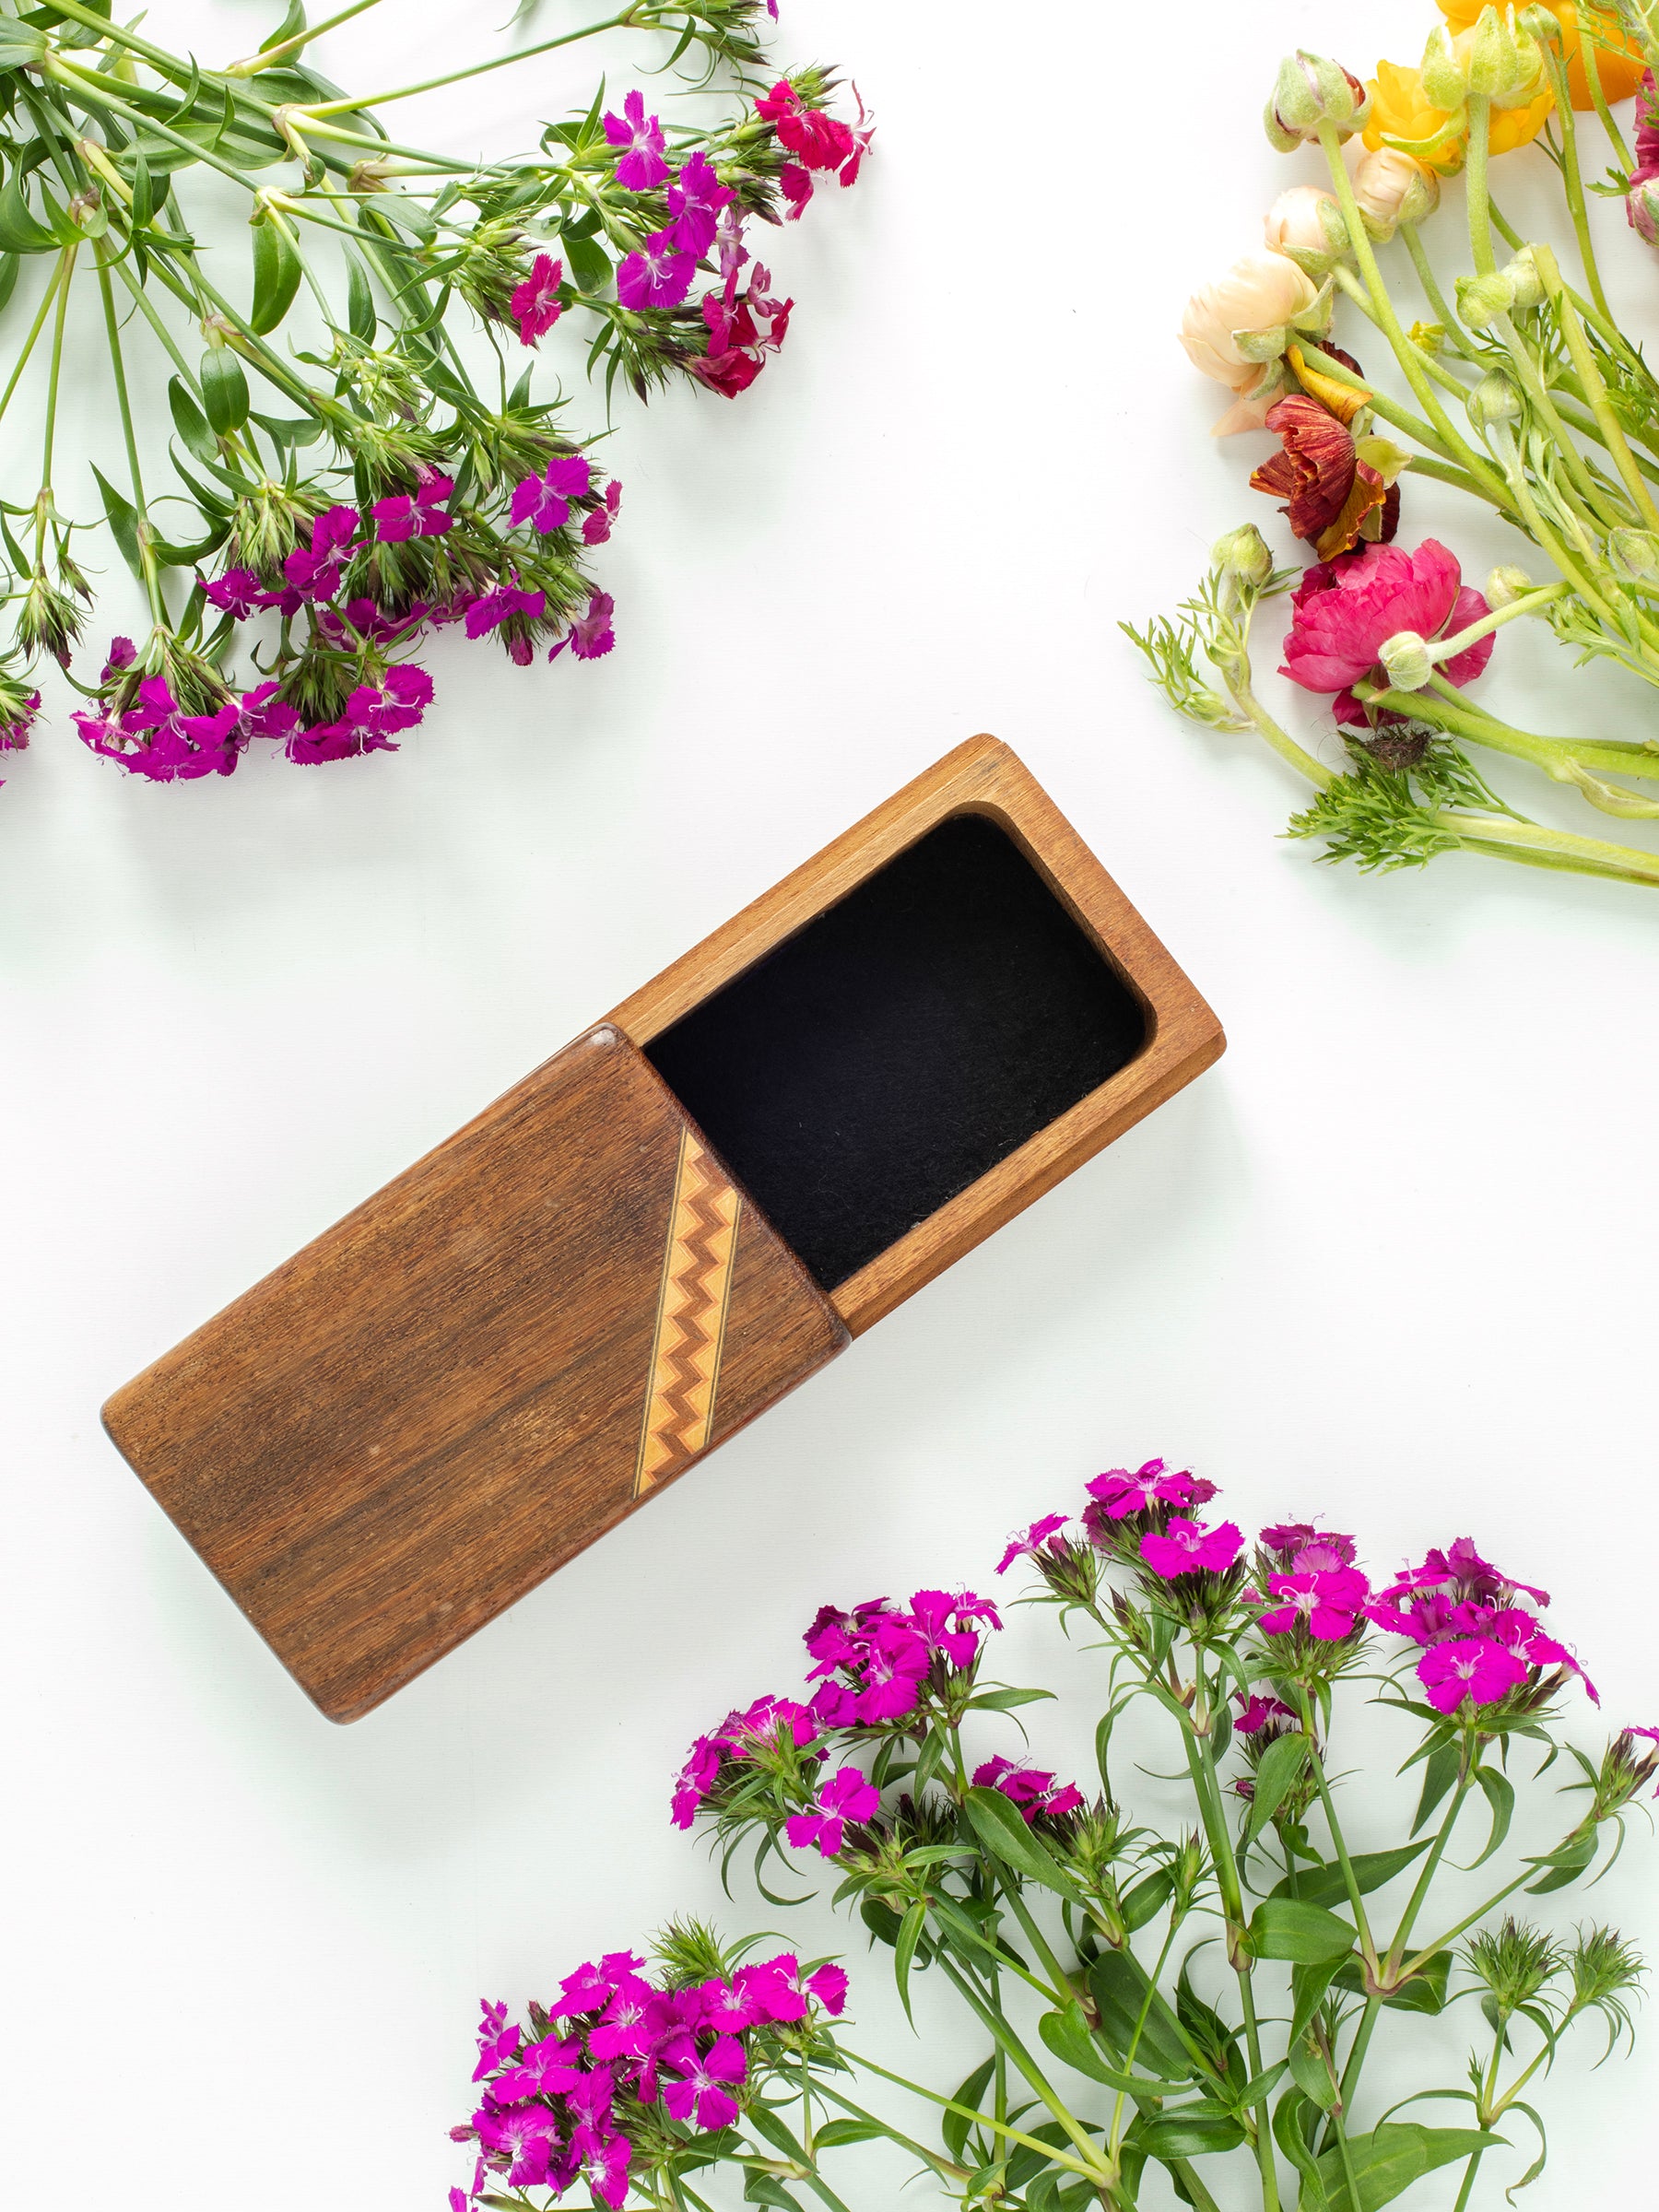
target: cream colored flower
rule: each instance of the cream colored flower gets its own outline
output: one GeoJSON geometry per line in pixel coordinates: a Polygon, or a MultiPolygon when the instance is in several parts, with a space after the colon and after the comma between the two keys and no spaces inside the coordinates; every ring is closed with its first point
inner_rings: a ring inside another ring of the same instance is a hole
{"type": "Polygon", "coordinates": [[[1298,265],[1282,253],[1264,250],[1242,256],[1221,280],[1192,296],[1182,317],[1179,339],[1192,362],[1201,372],[1242,395],[1253,393],[1275,372],[1272,362],[1248,359],[1234,342],[1234,333],[1270,331],[1288,324],[1312,308],[1319,295],[1316,286],[1298,265]]]}
{"type": "Polygon", "coordinates": [[[1417,223],[1434,211],[1441,193],[1437,176],[1411,156],[1392,147],[1382,147],[1365,152],[1355,168],[1353,181],[1356,198],[1371,235],[1386,242],[1401,221],[1417,223]]]}
{"type": "Polygon", "coordinates": [[[1267,248],[1296,260],[1302,266],[1310,258],[1324,269],[1343,253],[1347,236],[1335,198],[1329,193],[1312,185],[1297,185],[1281,192],[1263,221],[1267,248]]]}

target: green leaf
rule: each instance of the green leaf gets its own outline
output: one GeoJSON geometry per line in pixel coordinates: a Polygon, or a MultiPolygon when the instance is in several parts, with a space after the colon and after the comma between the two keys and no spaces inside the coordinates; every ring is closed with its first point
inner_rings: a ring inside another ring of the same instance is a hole
{"type": "Polygon", "coordinates": [[[1124,2054],[1134,2040],[1136,2063],[1167,2080],[1177,2082],[1193,2077],[1194,2063],[1181,2034],[1176,2018],[1164,1996],[1154,1992],[1147,2003],[1151,1983],[1144,1967],[1127,1951],[1104,1950],[1089,1970],[1089,1990],[1099,2017],[1100,2036],[1109,2048],[1124,2054]],[[1146,2017],[1136,2041],[1135,2035],[1144,2009],[1146,2017]]]}
{"type": "Polygon", "coordinates": [[[908,1983],[910,1970],[924,1929],[926,1908],[924,1900],[917,1900],[906,1910],[896,1943],[894,1969],[897,1985],[908,2018],[911,2015],[908,1983]]]}
{"type": "MultiPolygon", "coordinates": [[[[1429,1849],[1432,1839],[1424,1837],[1418,1841],[1383,1852],[1360,1854],[1348,1860],[1357,1889],[1362,1896],[1384,1886],[1429,1849]]],[[[1290,1876],[1278,1883],[1271,1894],[1276,1898],[1297,1896],[1300,1900],[1328,1907],[1343,1904],[1349,1895],[1341,1865],[1334,1863],[1296,1874],[1294,1890],[1290,1876]]]]}
{"type": "Polygon", "coordinates": [[[214,463],[218,457],[217,442],[205,415],[179,377],[175,374],[170,381],[168,391],[169,406],[176,430],[188,450],[206,462],[214,463]]]}
{"type": "MultiPolygon", "coordinates": [[[[994,2053],[970,2074],[954,2092],[951,2102],[978,2111],[994,2071],[995,2056],[994,2053]]],[[[940,2124],[942,2137],[952,2159],[959,2164],[964,2160],[969,2128],[972,2124],[964,2113],[947,2111],[942,2114],[940,2124]]]]}
{"type": "Polygon", "coordinates": [[[1289,2046],[1288,2062],[1291,2076],[1303,2095],[1323,2112],[1329,2112],[1339,2100],[1339,2085],[1333,2076],[1327,2058],[1311,2032],[1304,2031],[1289,2046]]]}
{"type": "Polygon", "coordinates": [[[974,1697],[970,1702],[970,1710],[1010,1711],[1031,1702],[1053,1700],[1056,1693],[1043,1689],[1021,1688],[1000,1688],[974,1697]]]}
{"type": "Polygon", "coordinates": [[[1291,1979],[1293,2015],[1288,2040],[1293,2042],[1300,2036],[1324,2001],[1330,1984],[1337,1971],[1338,1961],[1325,1961],[1315,1964],[1300,1965],[1294,1967],[1291,1979]]]}
{"type": "Polygon", "coordinates": [[[1324,2154],[1317,2162],[1329,2212],[1372,2212],[1394,2200],[1422,2175],[1469,2156],[1476,2150],[1504,2146],[1506,2139],[1485,2131],[1464,2129],[1430,2129],[1405,2122],[1381,2125],[1369,2135],[1348,2137],[1347,2147],[1358,2192],[1358,2203],[1349,2193],[1339,2147],[1324,2154]]]}
{"type": "Polygon", "coordinates": [[[0,308],[4,307],[10,298],[15,287],[21,265],[18,255],[11,253],[0,253],[0,308]]]}
{"type": "MultiPolygon", "coordinates": [[[[1406,1983],[1380,2001],[1391,2008],[1432,2015],[1443,2010],[1453,1956],[1448,1950],[1435,1954],[1406,1983]]],[[[1365,1994],[1362,1968],[1357,1957],[1340,1961],[1333,1978],[1336,1985],[1360,1994],[1365,1994]]]]}
{"type": "Polygon", "coordinates": [[[265,335],[278,327],[292,305],[302,274],[300,255],[283,229],[273,220],[265,220],[253,228],[253,292],[248,324],[255,334],[265,335]]]}
{"type": "Polygon", "coordinates": [[[94,465],[93,473],[100,488],[112,533],[129,568],[141,585],[147,582],[139,539],[139,517],[134,506],[108,482],[94,465]]]}
{"type": "Polygon", "coordinates": [[[919,1800],[937,1771],[947,1751],[948,1738],[943,1728],[934,1727],[924,1741],[915,1766],[912,1790],[912,1797],[919,1800]]]}
{"type": "Polygon", "coordinates": [[[0,19],[0,70],[20,69],[39,63],[45,56],[46,41],[43,31],[16,19],[0,19]]]}
{"type": "Polygon", "coordinates": [[[865,1899],[860,1906],[861,1917],[875,1938],[892,1947],[896,1946],[901,1924],[900,1917],[890,1907],[878,1900],[865,1899]]]}
{"type": "Polygon", "coordinates": [[[263,429],[276,443],[301,447],[313,443],[323,435],[324,426],[320,417],[307,416],[296,418],[277,418],[252,410],[250,419],[263,429]]]}
{"type": "Polygon", "coordinates": [[[1223,2153],[1236,2148],[1246,2140],[1246,2131],[1237,2119],[1212,2105],[1198,2104],[1166,2112],[1136,2128],[1136,2140],[1143,2150],[1160,2160],[1223,2153]]]}
{"type": "Polygon", "coordinates": [[[30,210],[16,169],[0,190],[0,250],[18,255],[57,251],[60,242],[52,230],[41,224],[30,210]]]}
{"type": "Polygon", "coordinates": [[[302,0],[289,0],[289,5],[280,23],[261,43],[258,52],[262,53],[285,43],[306,28],[306,18],[302,0]]]}
{"type": "Polygon", "coordinates": [[[1597,1831],[1593,1828],[1584,1835],[1569,1842],[1554,1853],[1532,1859],[1528,1863],[1547,1870],[1541,1878],[1527,1886],[1527,1894],[1544,1894],[1567,1886],[1575,1881],[1594,1858],[1597,1845],[1597,1831]]]}
{"type": "Polygon", "coordinates": [[[1305,1735],[1295,1733],[1277,1736],[1267,1746],[1255,1773],[1254,1793],[1246,1824],[1244,1840],[1247,1845],[1266,1825],[1300,1778],[1307,1765],[1310,1747],[1305,1735]]]}
{"type": "Polygon", "coordinates": [[[883,2138],[886,2132],[879,2124],[872,2121],[845,2118],[831,2120],[817,2130],[814,2136],[815,2147],[842,2146],[883,2138]]]}
{"type": "Polygon", "coordinates": [[[1017,1873],[1060,1894],[1081,1909],[1088,1909],[1078,1888],[1006,1796],[992,1788],[971,1787],[964,1805],[981,1847],[1017,1873]]]}
{"type": "Polygon", "coordinates": [[[1322,1907],[1293,1899],[1269,1898],[1258,1904],[1245,1935],[1245,1946],[1254,1957],[1287,1960],[1302,1964],[1314,1964],[1345,1957],[1353,1947],[1356,1933],[1351,1925],[1322,1907]]]}
{"type": "Polygon", "coordinates": [[[1317,2120],[1317,2110],[1293,2087],[1280,2100],[1273,2113],[1273,2131],[1276,2141],[1302,2179],[1299,2212],[1325,2212],[1326,2201],[1321,2173],[1303,2130],[1303,2115],[1317,2120]]]}
{"type": "Polygon", "coordinates": [[[1146,1924],[1156,1915],[1173,1894],[1174,1879],[1172,1872],[1166,1867],[1149,1874],[1133,1886],[1121,1900],[1120,1909],[1125,1929],[1134,1932],[1146,1924]]]}
{"type": "Polygon", "coordinates": [[[207,419],[215,431],[224,436],[240,429],[248,418],[249,394],[245,375],[236,356],[225,347],[209,347],[202,356],[199,376],[207,419]]]}
{"type": "Polygon", "coordinates": [[[1486,1795],[1492,1813],[1491,1830],[1487,1844],[1477,1858],[1463,1871],[1471,1871],[1486,1863],[1503,1843],[1509,1831],[1515,1804],[1514,1787],[1500,1770],[1484,1764],[1476,1769],[1476,1778],[1486,1795]]]}
{"type": "Polygon", "coordinates": [[[1459,1746],[1454,1741],[1441,1746],[1430,1754],[1426,1763],[1422,1789],[1411,1832],[1415,1836],[1423,1827],[1441,1799],[1453,1785],[1460,1771],[1461,1752],[1459,1746]]]}
{"type": "Polygon", "coordinates": [[[569,266],[571,279],[580,289],[590,294],[602,293],[610,283],[613,265],[604,248],[594,239],[576,235],[567,229],[562,232],[560,241],[569,266]]]}
{"type": "Polygon", "coordinates": [[[347,270],[348,291],[347,322],[351,333],[366,344],[372,344],[377,334],[378,321],[370,277],[360,261],[354,255],[348,258],[347,270]]]}
{"type": "Polygon", "coordinates": [[[1124,2093],[1140,2096],[1158,2093],[1161,2082],[1135,2077],[1109,2064],[1092,2034],[1080,2006],[1074,2003],[1062,2011],[1048,2012],[1040,2018],[1039,2030],[1044,2043],[1053,2053],[1078,2072],[1124,2093]]]}
{"type": "Polygon", "coordinates": [[[785,2212],[800,2212],[799,2200],[788,2193],[775,2177],[758,2171],[749,2173],[744,2191],[744,2202],[785,2208],[785,2212]]]}

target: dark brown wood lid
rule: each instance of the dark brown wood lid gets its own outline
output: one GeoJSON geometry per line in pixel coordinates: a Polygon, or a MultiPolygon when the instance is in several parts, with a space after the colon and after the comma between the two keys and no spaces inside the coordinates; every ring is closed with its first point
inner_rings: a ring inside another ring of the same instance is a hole
{"type": "Polygon", "coordinates": [[[176,1524],[324,1712],[343,1722],[368,1711],[496,1615],[842,1348],[848,1333],[820,1291],[724,1170],[638,1050],[608,1024],[590,1031],[111,1398],[103,1412],[109,1434],[176,1524]]]}

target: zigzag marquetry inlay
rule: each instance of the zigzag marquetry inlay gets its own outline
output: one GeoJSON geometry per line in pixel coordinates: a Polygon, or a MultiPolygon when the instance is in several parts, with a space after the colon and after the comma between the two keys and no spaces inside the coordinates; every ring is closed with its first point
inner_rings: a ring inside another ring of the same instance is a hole
{"type": "Polygon", "coordinates": [[[737,1240],[741,1198],[688,1129],[679,1147],[634,1489],[637,1498],[707,1447],[711,1431],[737,1240]]]}

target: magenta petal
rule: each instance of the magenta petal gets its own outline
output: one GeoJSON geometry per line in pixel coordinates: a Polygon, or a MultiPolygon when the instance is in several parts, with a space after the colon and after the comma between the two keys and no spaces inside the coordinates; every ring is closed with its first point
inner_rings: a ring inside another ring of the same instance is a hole
{"type": "MultiPolygon", "coordinates": [[[[1483,673],[1491,657],[1496,641],[1496,632],[1490,632],[1441,665],[1441,674],[1454,686],[1464,687],[1483,673]]],[[[1444,635],[1455,635],[1482,618],[1491,611],[1483,594],[1472,587],[1464,586],[1458,593],[1444,629],[1444,635]]]]}

